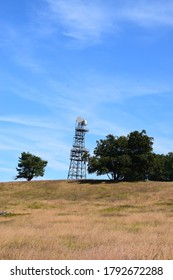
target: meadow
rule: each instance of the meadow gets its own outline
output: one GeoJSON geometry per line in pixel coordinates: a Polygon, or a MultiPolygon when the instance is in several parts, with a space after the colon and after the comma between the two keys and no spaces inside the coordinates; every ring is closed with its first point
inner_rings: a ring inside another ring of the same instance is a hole
{"type": "Polygon", "coordinates": [[[173,182],[138,182],[132,183],[122,182],[117,184],[109,181],[92,180],[72,181],[61,180],[53,181],[44,181],[14,182],[0,183],[0,211],[4,211],[5,215],[0,215],[0,259],[36,260],[68,260],[116,259],[125,260],[145,259],[156,260],[173,260],[173,182]]]}

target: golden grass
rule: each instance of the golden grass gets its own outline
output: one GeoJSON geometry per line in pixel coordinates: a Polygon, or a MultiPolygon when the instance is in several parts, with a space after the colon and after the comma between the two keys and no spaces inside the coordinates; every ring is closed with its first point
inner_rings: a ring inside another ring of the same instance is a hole
{"type": "Polygon", "coordinates": [[[0,216],[0,259],[72,259],[173,259],[173,183],[151,182],[127,183],[117,183],[87,180],[85,181],[42,181],[22,182],[0,183],[0,210],[10,213],[10,215],[0,216]]]}

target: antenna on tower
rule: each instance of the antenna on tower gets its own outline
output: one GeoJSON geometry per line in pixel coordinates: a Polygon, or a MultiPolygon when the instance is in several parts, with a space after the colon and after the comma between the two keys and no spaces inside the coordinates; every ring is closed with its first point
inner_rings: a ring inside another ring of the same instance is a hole
{"type": "Polygon", "coordinates": [[[77,117],[76,122],[75,130],[75,134],[73,142],[73,146],[71,150],[70,157],[70,164],[69,168],[68,175],[67,179],[86,179],[86,161],[83,156],[88,151],[85,147],[85,133],[89,131],[88,130],[86,127],[87,123],[87,121],[81,117],[77,117]]]}

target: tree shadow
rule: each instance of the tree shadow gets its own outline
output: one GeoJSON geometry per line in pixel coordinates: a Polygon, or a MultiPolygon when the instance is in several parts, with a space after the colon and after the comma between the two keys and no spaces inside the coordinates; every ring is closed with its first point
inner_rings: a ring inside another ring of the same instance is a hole
{"type": "Polygon", "coordinates": [[[103,179],[105,180],[101,179],[82,179],[77,181],[81,184],[92,184],[90,185],[99,184],[106,184],[117,183],[115,181],[109,180],[103,179]]]}

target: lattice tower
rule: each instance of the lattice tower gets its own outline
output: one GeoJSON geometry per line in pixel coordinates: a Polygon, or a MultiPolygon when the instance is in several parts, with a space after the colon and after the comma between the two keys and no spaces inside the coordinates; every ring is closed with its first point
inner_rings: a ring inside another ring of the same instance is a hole
{"type": "Polygon", "coordinates": [[[70,157],[70,164],[67,179],[86,179],[86,161],[83,156],[88,151],[85,147],[85,135],[88,130],[86,127],[87,123],[87,121],[80,117],[78,117],[76,121],[75,131],[75,135],[73,141],[73,146],[71,150],[70,157]]]}

